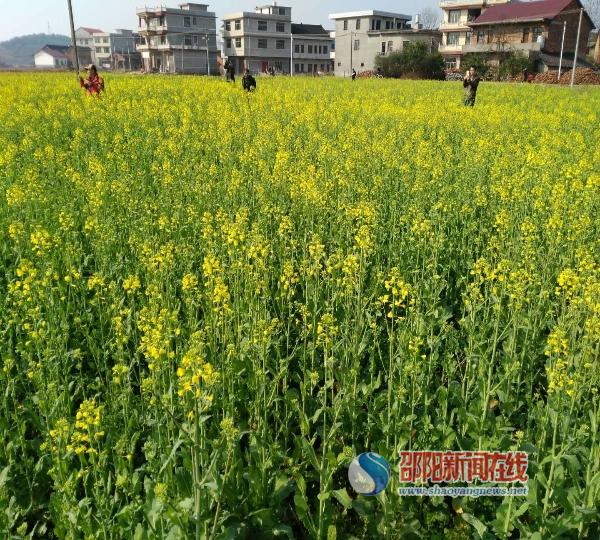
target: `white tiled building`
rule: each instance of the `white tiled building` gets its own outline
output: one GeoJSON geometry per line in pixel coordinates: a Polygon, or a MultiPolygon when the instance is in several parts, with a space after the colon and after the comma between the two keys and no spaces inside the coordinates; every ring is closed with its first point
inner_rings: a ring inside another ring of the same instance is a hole
{"type": "Polygon", "coordinates": [[[469,52],[470,45],[477,41],[477,36],[472,36],[472,29],[467,25],[476,19],[482,12],[486,8],[494,5],[507,3],[511,0],[442,0],[439,5],[443,11],[443,20],[439,30],[442,32],[442,43],[440,44],[439,51],[444,57],[447,68],[460,67],[462,56],[469,52]]]}
{"type": "Polygon", "coordinates": [[[156,71],[170,73],[218,74],[216,31],[216,14],[208,9],[208,4],[185,3],[176,8],[171,8],[163,6],[138,8],[137,13],[139,20],[139,32],[141,39],[136,49],[141,52],[144,68],[148,71],[156,71]]]}

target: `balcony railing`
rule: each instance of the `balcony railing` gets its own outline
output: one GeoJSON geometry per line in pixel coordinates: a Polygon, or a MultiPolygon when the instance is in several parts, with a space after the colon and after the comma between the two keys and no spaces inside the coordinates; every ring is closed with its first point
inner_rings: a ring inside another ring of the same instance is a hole
{"type": "Polygon", "coordinates": [[[153,7],[149,6],[145,6],[136,8],[136,14],[139,16],[147,13],[156,14],[163,13],[168,8],[164,5],[159,5],[161,6],[155,6],[153,7]]]}
{"type": "Polygon", "coordinates": [[[473,53],[496,52],[502,51],[506,52],[513,51],[529,51],[536,52],[541,50],[541,46],[538,42],[520,43],[516,42],[514,43],[506,43],[500,44],[492,42],[493,43],[478,43],[466,44],[462,46],[462,53],[473,53]]]}

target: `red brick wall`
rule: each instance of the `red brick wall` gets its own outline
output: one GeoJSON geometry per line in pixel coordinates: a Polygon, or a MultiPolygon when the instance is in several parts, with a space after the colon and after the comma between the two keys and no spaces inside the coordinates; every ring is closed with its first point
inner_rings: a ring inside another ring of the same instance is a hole
{"type": "MultiPolygon", "coordinates": [[[[559,14],[554,20],[550,27],[544,48],[549,52],[554,53],[560,53],[562,36],[564,21],[568,21],[565,34],[564,51],[574,53],[576,42],[579,17],[579,12],[573,13],[559,14]]],[[[582,21],[580,34],[578,56],[585,56],[588,42],[589,34],[592,29],[590,22],[584,14],[582,21]]],[[[567,12],[578,10],[580,6],[577,1],[573,1],[563,11],[567,12]]]]}

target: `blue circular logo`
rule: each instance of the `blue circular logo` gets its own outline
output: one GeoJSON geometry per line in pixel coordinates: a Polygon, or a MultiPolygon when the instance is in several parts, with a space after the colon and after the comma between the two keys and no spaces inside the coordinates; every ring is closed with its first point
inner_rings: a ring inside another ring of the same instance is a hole
{"type": "Polygon", "coordinates": [[[378,494],[386,488],[390,480],[391,474],[390,467],[386,459],[377,453],[370,452],[361,454],[355,458],[350,465],[348,472],[348,476],[351,486],[357,493],[369,496],[373,496],[378,494]]]}

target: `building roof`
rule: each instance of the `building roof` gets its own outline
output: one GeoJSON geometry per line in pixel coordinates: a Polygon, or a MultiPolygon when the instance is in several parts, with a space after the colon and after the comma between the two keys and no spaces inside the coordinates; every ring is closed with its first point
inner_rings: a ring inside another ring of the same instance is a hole
{"type": "MultiPolygon", "coordinates": [[[[560,55],[556,54],[550,54],[542,52],[539,56],[539,58],[544,64],[550,68],[558,68],[560,64],[560,55]]],[[[574,53],[563,53],[562,64],[562,68],[572,68],[573,66],[574,53]]],[[[593,67],[593,65],[580,56],[578,54],[577,63],[577,67],[593,67]]]]}
{"type": "Polygon", "coordinates": [[[100,29],[88,27],[80,27],[80,29],[84,30],[88,33],[91,34],[98,33],[102,33],[104,32],[100,29]]]}
{"type": "Polygon", "coordinates": [[[317,25],[298,23],[300,24],[292,23],[291,27],[292,29],[292,34],[317,35],[324,35],[329,37],[329,31],[325,30],[322,25],[317,25]]]}
{"type": "Polygon", "coordinates": [[[396,18],[406,20],[411,20],[412,16],[397,13],[375,10],[368,10],[364,11],[347,12],[331,14],[330,13],[329,18],[333,20],[340,19],[352,18],[365,17],[381,17],[396,18]]]}
{"type": "Polygon", "coordinates": [[[58,45],[51,45],[47,44],[34,54],[37,54],[41,52],[45,52],[55,58],[60,58],[62,59],[67,58],[67,53],[72,46],[58,45]]]}
{"type": "MultiPolygon", "coordinates": [[[[524,2],[517,1],[494,5],[485,10],[482,14],[473,21],[469,23],[469,26],[496,24],[503,24],[532,21],[551,20],[555,18],[571,4],[574,0],[536,0],[538,1],[524,2]]],[[[584,12],[588,18],[590,17],[584,12]]]]}

